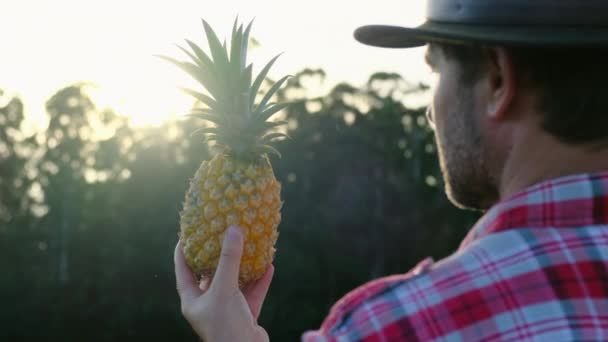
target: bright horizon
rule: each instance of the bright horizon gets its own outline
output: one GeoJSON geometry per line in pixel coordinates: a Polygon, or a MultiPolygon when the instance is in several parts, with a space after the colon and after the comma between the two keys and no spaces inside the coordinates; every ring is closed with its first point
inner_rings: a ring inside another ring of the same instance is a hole
{"type": "Polygon", "coordinates": [[[182,58],[183,54],[175,47],[187,38],[206,48],[200,18],[206,19],[222,39],[231,30],[235,15],[243,23],[255,18],[251,35],[263,44],[247,58],[257,69],[278,53],[284,52],[271,71],[270,76],[292,74],[307,67],[323,69],[327,74],[327,87],[342,81],[361,87],[371,74],[378,71],[396,72],[413,82],[428,81],[428,72],[422,57],[422,49],[399,50],[372,48],[356,42],[351,34],[357,26],[372,24],[414,25],[423,21],[424,1],[407,3],[402,0],[378,0],[371,4],[362,2],[309,0],[306,4],[267,0],[253,1],[225,1],[217,3],[189,0],[158,2],[137,0],[127,1],[109,0],[102,2],[89,2],[70,0],[40,1],[22,0],[5,7],[0,14],[0,30],[7,33],[2,40],[3,52],[0,56],[0,89],[19,97],[25,102],[26,130],[40,129],[46,126],[44,102],[61,88],[77,82],[86,81],[98,85],[99,103],[131,118],[134,125],[156,125],[186,112],[192,104],[190,98],[178,90],[178,86],[190,86],[195,84],[178,69],[153,56],[159,54],[182,58]]]}

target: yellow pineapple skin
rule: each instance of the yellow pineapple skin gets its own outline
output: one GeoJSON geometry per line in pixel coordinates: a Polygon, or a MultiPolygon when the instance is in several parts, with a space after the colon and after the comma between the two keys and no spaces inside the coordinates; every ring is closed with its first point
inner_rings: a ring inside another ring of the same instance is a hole
{"type": "Polygon", "coordinates": [[[276,179],[271,165],[265,155],[252,163],[236,161],[221,153],[209,161],[203,161],[191,181],[187,192],[183,209],[180,214],[180,227],[183,250],[187,263],[194,273],[207,277],[212,277],[218,264],[224,233],[229,226],[236,225],[242,229],[244,238],[244,246],[239,275],[239,285],[244,286],[260,278],[273,261],[281,216],[280,184],[276,179]]]}

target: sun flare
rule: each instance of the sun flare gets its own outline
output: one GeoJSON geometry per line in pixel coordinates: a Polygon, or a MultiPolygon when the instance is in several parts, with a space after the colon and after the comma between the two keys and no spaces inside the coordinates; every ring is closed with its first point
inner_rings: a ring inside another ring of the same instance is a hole
{"type": "Polygon", "coordinates": [[[101,104],[129,117],[132,125],[157,125],[186,113],[192,104],[191,100],[176,88],[189,85],[190,80],[153,55],[172,55],[184,37],[197,42],[203,42],[200,18],[205,17],[218,31],[218,36],[225,37],[236,14],[245,21],[255,18],[255,38],[262,43],[258,56],[252,56],[254,68],[264,64],[278,51],[286,52],[270,75],[293,74],[307,67],[322,68],[328,72],[327,83],[348,82],[364,85],[371,73],[378,71],[397,71],[415,80],[423,79],[421,52],[390,51],[370,48],[356,42],[351,35],[357,26],[376,23],[401,24],[417,23],[423,18],[424,2],[404,2],[400,0],[379,0],[372,6],[366,3],[314,0],[297,4],[268,0],[252,1],[238,0],[221,2],[213,5],[195,0],[180,0],[173,2],[118,1],[92,2],[61,0],[50,2],[23,0],[4,7],[0,17],[0,31],[13,33],[3,36],[3,53],[0,59],[1,89],[12,91],[22,97],[26,105],[26,114],[31,124],[43,130],[45,121],[44,102],[62,87],[85,81],[98,85],[101,104]]]}

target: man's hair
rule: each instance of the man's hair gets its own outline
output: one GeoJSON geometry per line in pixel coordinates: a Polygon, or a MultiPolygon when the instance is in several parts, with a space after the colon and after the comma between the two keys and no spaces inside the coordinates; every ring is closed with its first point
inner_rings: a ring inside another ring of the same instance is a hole
{"type": "MultiPolygon", "coordinates": [[[[608,48],[546,48],[524,47],[505,47],[511,55],[514,65],[518,87],[527,87],[537,94],[537,109],[542,115],[542,128],[567,144],[608,142],[608,48]]],[[[446,58],[456,61],[461,67],[461,82],[470,85],[484,73],[488,56],[486,47],[474,45],[435,44],[441,50],[446,58]]]]}

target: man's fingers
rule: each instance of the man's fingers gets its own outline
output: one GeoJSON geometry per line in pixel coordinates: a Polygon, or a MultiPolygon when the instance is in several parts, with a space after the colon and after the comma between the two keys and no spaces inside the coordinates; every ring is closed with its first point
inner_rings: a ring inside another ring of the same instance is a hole
{"type": "Polygon", "coordinates": [[[266,296],[272,280],[274,272],[274,266],[271,264],[268,268],[263,276],[258,281],[244,289],[243,292],[245,298],[248,303],[253,316],[257,320],[259,316],[266,296]]]}
{"type": "Polygon", "coordinates": [[[240,263],[243,247],[243,234],[240,228],[232,226],[227,229],[224,238],[220,258],[211,286],[220,289],[238,289],[238,282],[240,263]]]}
{"type": "Polygon", "coordinates": [[[199,288],[198,284],[194,275],[187,265],[183,254],[181,241],[179,241],[176,246],[174,254],[175,271],[177,290],[183,304],[199,297],[203,293],[199,288]]]}

